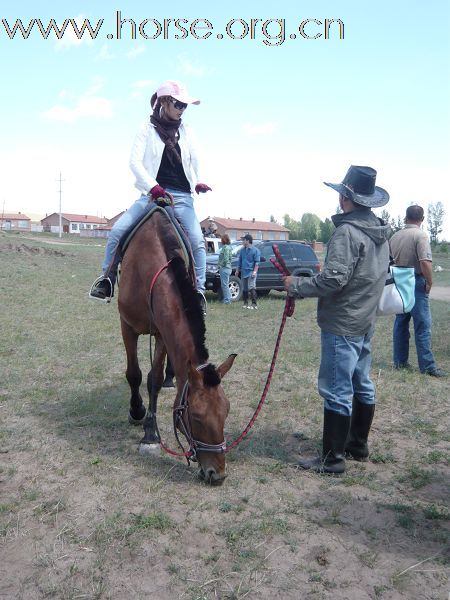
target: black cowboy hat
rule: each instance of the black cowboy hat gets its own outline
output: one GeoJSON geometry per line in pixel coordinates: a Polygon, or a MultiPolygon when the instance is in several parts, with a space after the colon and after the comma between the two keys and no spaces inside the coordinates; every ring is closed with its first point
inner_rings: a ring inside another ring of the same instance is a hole
{"type": "Polygon", "coordinates": [[[367,207],[374,208],[383,206],[389,202],[389,195],[387,191],[382,188],[375,185],[377,171],[371,167],[363,166],[356,166],[352,165],[348,170],[346,175],[342,183],[335,184],[324,182],[324,184],[332,188],[355,203],[367,207]]]}

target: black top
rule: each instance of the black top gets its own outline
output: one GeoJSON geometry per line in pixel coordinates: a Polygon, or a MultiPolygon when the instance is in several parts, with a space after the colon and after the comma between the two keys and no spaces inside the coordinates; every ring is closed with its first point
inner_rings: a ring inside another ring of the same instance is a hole
{"type": "MultiPolygon", "coordinates": [[[[175,166],[171,164],[167,156],[167,149],[164,148],[160,166],[156,178],[158,184],[165,188],[172,188],[187,193],[191,193],[190,185],[183,168],[182,162],[177,162],[175,166]]],[[[177,142],[176,147],[177,152],[181,155],[181,151],[178,143],[177,142]]]]}

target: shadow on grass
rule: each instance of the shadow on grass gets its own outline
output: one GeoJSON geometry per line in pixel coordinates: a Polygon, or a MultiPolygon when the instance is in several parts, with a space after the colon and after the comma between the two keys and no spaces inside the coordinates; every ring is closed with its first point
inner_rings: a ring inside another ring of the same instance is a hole
{"type": "MultiPolygon", "coordinates": [[[[63,393],[56,399],[36,402],[33,406],[33,413],[45,423],[44,428],[51,422],[54,432],[75,447],[89,455],[117,460],[134,465],[137,459],[144,460],[138,453],[138,446],[143,433],[142,425],[134,426],[128,424],[129,388],[125,381],[81,394],[74,391],[63,393]]],[[[291,431],[267,428],[252,429],[244,440],[226,456],[229,462],[250,461],[255,457],[270,459],[286,466],[297,461],[298,441],[291,431]]],[[[175,390],[163,390],[159,396],[158,415],[158,422],[164,442],[172,449],[179,450],[173,434],[172,425],[172,406],[175,396],[175,390]]],[[[185,473],[184,480],[191,479],[192,475],[186,469],[186,463],[162,453],[147,461],[157,471],[177,464],[173,477],[173,481],[180,481],[180,470],[185,473]]],[[[234,428],[226,431],[228,445],[241,434],[241,430],[234,428]]],[[[145,405],[148,402],[144,388],[140,388],[145,405]]]]}
{"type": "MultiPolygon", "coordinates": [[[[143,425],[136,426],[128,424],[128,415],[130,391],[127,383],[120,383],[99,389],[95,388],[86,394],[62,393],[59,399],[45,402],[41,401],[33,405],[32,412],[45,423],[41,426],[45,432],[51,422],[52,431],[74,447],[86,454],[91,465],[106,460],[113,460],[129,467],[131,471],[144,463],[149,476],[157,478],[169,471],[164,479],[177,483],[186,483],[196,476],[196,464],[187,469],[186,460],[174,458],[162,452],[151,457],[141,457],[138,452],[139,442],[143,435],[143,425]]],[[[172,406],[175,395],[174,389],[161,392],[159,399],[159,425],[166,445],[179,452],[172,430],[172,406]]],[[[148,401],[145,389],[141,388],[144,404],[148,405],[148,401]]]]}
{"type": "MultiPolygon", "coordinates": [[[[237,447],[232,450],[228,456],[231,462],[242,460],[246,461],[250,460],[254,457],[272,459],[287,466],[295,463],[298,459],[299,443],[298,439],[299,435],[287,430],[273,429],[265,427],[251,431],[237,447]]],[[[227,434],[228,445],[234,441],[241,433],[241,431],[234,429],[227,434]]],[[[314,442],[310,441],[311,448],[314,446],[314,442]]],[[[304,435],[301,439],[307,439],[304,435]]]]}

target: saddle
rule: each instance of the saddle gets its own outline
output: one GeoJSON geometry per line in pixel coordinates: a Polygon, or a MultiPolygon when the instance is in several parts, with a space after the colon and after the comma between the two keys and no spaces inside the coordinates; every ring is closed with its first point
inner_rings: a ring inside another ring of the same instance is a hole
{"type": "Polygon", "coordinates": [[[147,213],[136,223],[131,226],[123,235],[120,240],[116,254],[113,267],[117,267],[122,260],[127,248],[136,233],[142,225],[150,219],[157,213],[161,214],[166,218],[168,227],[172,227],[174,233],[178,240],[184,262],[189,273],[194,273],[194,262],[190,242],[186,233],[176,218],[174,213],[173,206],[167,203],[149,201],[147,213]]]}

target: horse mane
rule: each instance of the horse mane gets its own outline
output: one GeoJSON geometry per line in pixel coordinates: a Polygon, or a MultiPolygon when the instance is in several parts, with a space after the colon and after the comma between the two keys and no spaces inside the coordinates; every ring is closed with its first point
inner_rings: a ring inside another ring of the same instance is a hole
{"type": "Polygon", "coordinates": [[[175,283],[178,289],[179,293],[193,339],[195,348],[200,362],[204,363],[208,361],[209,354],[205,344],[206,329],[204,319],[203,312],[198,294],[192,284],[192,281],[187,270],[183,258],[176,256],[171,261],[170,266],[174,275],[175,283]]]}
{"type": "Polygon", "coordinates": [[[215,366],[210,363],[202,370],[203,376],[203,382],[206,386],[210,387],[214,387],[220,384],[221,380],[219,375],[215,366]]]}

